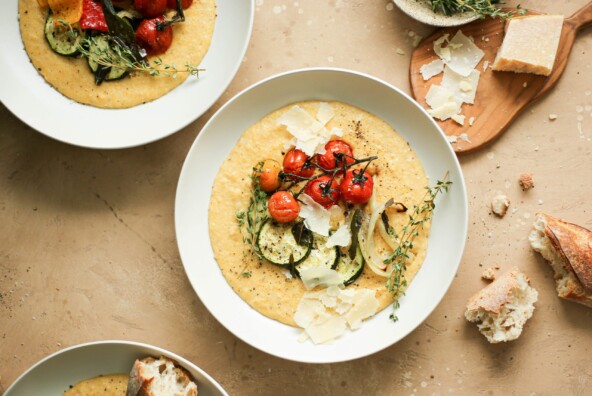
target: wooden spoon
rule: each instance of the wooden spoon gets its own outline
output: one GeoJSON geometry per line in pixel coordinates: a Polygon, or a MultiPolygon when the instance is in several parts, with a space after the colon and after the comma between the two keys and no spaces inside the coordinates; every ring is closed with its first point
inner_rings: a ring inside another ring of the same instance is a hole
{"type": "MultiPolygon", "coordinates": [[[[573,46],[577,32],[592,22],[592,1],[564,21],[554,68],[548,77],[530,74],[507,72],[495,72],[490,68],[483,70],[485,62],[492,65],[504,36],[504,21],[490,18],[473,22],[460,28],[466,36],[472,36],[476,44],[484,53],[484,57],[476,68],[481,73],[474,105],[463,104],[461,113],[466,115],[464,127],[450,119],[443,121],[436,120],[447,136],[459,136],[464,133],[468,139],[457,138],[457,142],[452,144],[456,153],[466,153],[476,150],[497,138],[528,105],[541,97],[555,85],[561,76],[566,66],[569,54],[573,46]],[[470,127],[468,120],[474,117],[474,123],[470,127]]],[[[458,31],[459,27],[440,29],[422,41],[412,54],[410,65],[410,78],[411,88],[414,98],[427,109],[430,108],[424,100],[431,84],[441,84],[442,74],[433,77],[427,81],[423,80],[420,70],[421,66],[438,58],[433,49],[433,42],[444,34],[449,33],[451,37],[458,31]]],[[[529,14],[541,14],[535,11],[529,11],[529,14]]]]}

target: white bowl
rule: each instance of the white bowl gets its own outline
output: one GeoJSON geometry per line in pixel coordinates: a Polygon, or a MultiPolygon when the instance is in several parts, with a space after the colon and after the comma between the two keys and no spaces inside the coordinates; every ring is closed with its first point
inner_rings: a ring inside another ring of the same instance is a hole
{"type": "Polygon", "coordinates": [[[19,377],[5,392],[5,396],[29,396],[34,395],[59,396],[73,385],[83,380],[102,375],[120,373],[129,373],[136,358],[151,356],[157,357],[163,355],[173,359],[190,372],[198,384],[198,391],[200,396],[228,396],[225,390],[212,378],[200,368],[187,360],[173,353],[157,347],[145,344],[125,341],[101,341],[73,346],[57,352],[41,360],[19,377]]]}
{"type": "Polygon", "coordinates": [[[60,141],[84,147],[107,149],[132,147],[152,142],[170,135],[191,123],[211,107],[227,88],[240,66],[250,38],[254,13],[254,0],[217,0],[217,17],[211,45],[199,67],[206,69],[198,79],[190,78],[174,90],[154,101],[127,109],[102,109],[78,103],[65,97],[49,85],[31,64],[22,42],[19,29],[17,0],[1,0],[0,5],[0,35],[2,42],[0,49],[0,100],[16,116],[31,127],[48,136],[60,141]]]}
{"type": "Polygon", "coordinates": [[[433,26],[444,27],[456,26],[463,25],[478,19],[479,17],[475,12],[467,12],[455,14],[449,16],[439,13],[434,12],[431,7],[429,0],[392,0],[404,13],[420,22],[433,26]]]}
{"type": "Polygon", "coordinates": [[[352,71],[336,69],[303,69],[269,78],[241,92],[221,108],[207,123],[190,149],[182,170],[177,190],[175,209],[175,222],[179,250],[188,277],[198,296],[216,319],[239,338],[262,351],[290,360],[314,363],[326,363],[350,360],[377,352],[395,343],[412,331],[428,316],[444,296],[457,270],[463,252],[467,232],[468,212],[465,186],[458,161],[443,133],[421,106],[400,90],[376,78],[352,71]],[[217,170],[244,131],[273,110],[294,102],[314,99],[346,102],[375,114],[390,123],[418,154],[432,185],[448,171],[453,185],[438,201],[435,213],[425,262],[402,299],[397,324],[389,320],[390,308],[386,309],[364,323],[360,330],[346,334],[329,345],[314,345],[309,342],[301,343],[297,341],[299,330],[268,318],[251,308],[228,285],[214,258],[208,232],[208,209],[211,189],[217,170]]]}

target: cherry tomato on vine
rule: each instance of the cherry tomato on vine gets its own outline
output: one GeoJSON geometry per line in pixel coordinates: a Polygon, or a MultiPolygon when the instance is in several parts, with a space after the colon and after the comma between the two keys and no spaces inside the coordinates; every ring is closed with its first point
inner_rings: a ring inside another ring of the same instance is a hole
{"type": "Polygon", "coordinates": [[[167,4],[167,0],[134,0],[134,6],[138,12],[139,12],[145,17],[150,18],[159,16],[163,14],[166,10],[167,4]]]}
{"type": "MultiPolygon", "coordinates": [[[[182,7],[184,10],[190,7],[193,2],[193,0],[181,0],[181,3],[182,7]]],[[[176,0],[167,0],[167,6],[168,8],[176,10],[177,8],[176,0]]]]}
{"type": "Polygon", "coordinates": [[[319,154],[316,159],[318,165],[327,170],[331,170],[342,167],[345,161],[346,164],[350,164],[354,162],[353,155],[353,150],[349,144],[342,140],[332,140],[326,143],[325,148],[326,152],[323,154],[319,154]]]}
{"type": "Polygon", "coordinates": [[[165,21],[164,17],[161,16],[156,18],[143,20],[138,27],[135,34],[138,45],[146,50],[149,55],[158,55],[166,52],[172,43],[173,33],[171,26],[169,26],[162,31],[157,28],[157,23],[161,23],[165,21]]]}
{"type": "Polygon", "coordinates": [[[334,205],[338,202],[340,194],[339,188],[339,184],[334,180],[331,181],[331,176],[325,175],[310,181],[306,186],[304,192],[315,201],[327,209],[334,205]]]}
{"type": "Polygon", "coordinates": [[[271,216],[275,221],[282,223],[287,223],[293,221],[298,217],[300,210],[300,206],[292,194],[286,191],[278,191],[271,196],[268,202],[268,209],[271,216]]]}
{"type": "Polygon", "coordinates": [[[262,190],[269,193],[277,190],[280,185],[279,173],[281,169],[280,165],[277,161],[268,159],[263,162],[263,165],[258,173],[259,180],[259,184],[262,190]]]}
{"type": "Polygon", "coordinates": [[[308,177],[312,176],[315,170],[314,166],[310,162],[310,157],[300,150],[296,149],[293,149],[286,153],[283,162],[283,168],[284,173],[295,175],[303,177],[308,177]]]}
{"type": "Polygon", "coordinates": [[[341,183],[340,187],[341,197],[345,202],[353,204],[363,204],[368,202],[373,192],[373,180],[371,175],[367,172],[362,172],[362,170],[355,169],[347,171],[341,183]]]}

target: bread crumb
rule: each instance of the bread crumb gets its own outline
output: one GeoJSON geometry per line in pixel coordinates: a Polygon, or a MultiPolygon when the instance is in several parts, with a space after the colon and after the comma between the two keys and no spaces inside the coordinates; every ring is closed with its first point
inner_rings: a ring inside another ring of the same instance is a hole
{"type": "Polygon", "coordinates": [[[504,217],[510,204],[510,202],[506,195],[500,194],[495,196],[492,200],[491,204],[491,208],[493,213],[500,217],[504,217]]]}
{"type": "Polygon", "coordinates": [[[481,277],[482,279],[487,280],[493,281],[496,277],[495,271],[493,267],[489,267],[482,272],[481,277]]]}
{"type": "Polygon", "coordinates": [[[548,116],[549,120],[554,121],[558,118],[558,115],[556,114],[549,114],[548,116]]]}
{"type": "Polygon", "coordinates": [[[538,293],[529,283],[528,277],[515,267],[478,292],[469,299],[465,313],[465,318],[470,322],[476,322],[479,330],[487,339],[491,343],[507,342],[517,339],[521,334],[526,321],[533,316],[534,304],[538,298],[538,293]]]}
{"type": "Polygon", "coordinates": [[[534,188],[534,184],[533,175],[532,173],[521,173],[519,177],[519,183],[523,191],[525,191],[534,188]]]}

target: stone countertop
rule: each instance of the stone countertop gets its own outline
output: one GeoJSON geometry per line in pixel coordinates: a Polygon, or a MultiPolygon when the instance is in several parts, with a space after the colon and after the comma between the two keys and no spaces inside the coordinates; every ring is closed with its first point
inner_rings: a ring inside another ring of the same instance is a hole
{"type": "MultiPolygon", "coordinates": [[[[563,76],[551,93],[527,109],[499,140],[475,153],[459,157],[467,183],[470,209],[469,238],[459,271],[447,295],[425,322],[399,343],[368,357],[340,364],[309,365],[286,361],[258,351],[233,336],[212,317],[194,293],[184,273],[176,245],[173,216],[175,192],[179,172],[190,145],[212,113],[242,89],[273,74],[302,67],[325,66],[348,68],[374,75],[409,92],[408,68],[413,39],[409,31],[426,37],[433,29],[409,18],[386,0],[289,0],[256,0],[255,24],[249,49],[234,82],[210,111],[175,135],[142,147],[113,151],[82,149],[54,141],[30,129],[0,104],[0,378],[4,389],[39,359],[70,345],[99,340],[122,339],[152,344],[178,353],[206,370],[232,395],[321,395],[344,394],[384,395],[513,394],[523,395],[590,394],[592,387],[592,309],[556,298],[551,268],[529,248],[527,237],[536,212],[543,211],[592,229],[592,65],[592,28],[580,32],[563,76]],[[466,299],[486,284],[480,276],[485,268],[498,265],[504,270],[516,265],[526,272],[540,293],[535,312],[518,341],[491,346],[463,316],[466,299]],[[512,201],[508,214],[502,219],[490,215],[489,202],[500,191],[512,201]],[[524,172],[534,173],[536,188],[523,193],[518,184],[518,175],[524,172]]],[[[583,0],[559,2],[522,1],[522,7],[569,15],[587,3],[583,0]]]]}

